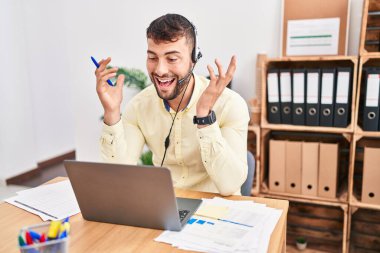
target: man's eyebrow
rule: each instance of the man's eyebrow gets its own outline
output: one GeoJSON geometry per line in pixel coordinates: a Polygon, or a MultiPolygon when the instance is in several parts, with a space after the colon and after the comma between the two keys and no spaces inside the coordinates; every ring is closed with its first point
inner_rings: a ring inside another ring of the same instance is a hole
{"type": "Polygon", "coordinates": [[[175,50],[167,52],[166,51],[165,55],[172,54],[180,54],[180,52],[175,50]]]}
{"type": "MultiPolygon", "coordinates": [[[[180,52],[175,50],[167,52],[166,51],[165,55],[174,54],[180,54],[180,52]]],[[[151,54],[158,55],[156,53],[150,50],[147,50],[148,55],[149,54],[151,54]]]]}

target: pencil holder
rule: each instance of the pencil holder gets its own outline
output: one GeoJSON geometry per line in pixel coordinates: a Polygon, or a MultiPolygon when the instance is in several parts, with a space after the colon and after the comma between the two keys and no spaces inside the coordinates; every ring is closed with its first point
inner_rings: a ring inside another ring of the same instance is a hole
{"type": "MultiPolygon", "coordinates": [[[[20,246],[19,247],[21,253],[67,253],[68,251],[68,247],[69,239],[68,234],[66,237],[59,239],[54,239],[48,240],[48,239],[44,242],[38,242],[38,240],[33,240],[33,244],[30,245],[20,246]]],[[[50,223],[43,223],[35,225],[26,227],[25,227],[20,230],[20,235],[24,235],[25,237],[26,232],[30,233],[30,231],[36,232],[36,233],[40,235],[42,234],[47,235],[48,233],[50,223]]]]}

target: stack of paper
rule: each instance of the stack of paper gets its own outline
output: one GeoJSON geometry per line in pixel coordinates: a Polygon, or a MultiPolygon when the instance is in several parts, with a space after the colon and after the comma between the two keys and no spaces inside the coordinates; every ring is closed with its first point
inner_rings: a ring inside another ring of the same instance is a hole
{"type": "Polygon", "coordinates": [[[217,252],[221,253],[228,252],[248,252],[252,253],[261,252],[267,252],[268,247],[271,234],[275,227],[283,211],[268,207],[264,204],[255,203],[252,201],[233,201],[220,198],[213,199],[203,199],[203,202],[196,214],[190,219],[182,231],[178,232],[166,231],[156,238],[155,241],[167,243],[177,248],[202,252],[217,252]]]}
{"type": "Polygon", "coordinates": [[[60,220],[72,215],[74,215],[80,212],[80,210],[69,180],[66,180],[61,182],[45,185],[30,189],[17,192],[17,196],[12,197],[4,200],[8,203],[40,216],[43,221],[50,220],[60,220]]]}

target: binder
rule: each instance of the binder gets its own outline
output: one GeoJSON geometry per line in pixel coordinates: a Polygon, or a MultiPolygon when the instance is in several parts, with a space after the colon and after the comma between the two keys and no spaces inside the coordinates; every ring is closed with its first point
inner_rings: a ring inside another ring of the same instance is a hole
{"type": "Polygon", "coordinates": [[[293,69],[292,74],[292,99],[293,103],[292,110],[292,121],[294,125],[305,125],[305,97],[306,81],[305,77],[306,77],[304,69],[293,69]]]}
{"type": "Polygon", "coordinates": [[[320,126],[324,126],[331,127],[333,126],[333,121],[334,105],[333,101],[334,97],[335,75],[335,69],[322,69],[321,91],[320,110],[320,126]]]}
{"type": "Polygon", "coordinates": [[[319,148],[319,154],[318,189],[318,196],[322,197],[331,198],[336,198],[337,187],[338,167],[338,143],[319,143],[320,150],[319,148]]]}
{"type": "Polygon", "coordinates": [[[267,79],[267,111],[268,123],[281,124],[280,105],[279,89],[278,70],[276,69],[270,69],[268,70],[267,79]]]}
{"type": "Polygon", "coordinates": [[[302,142],[302,166],[301,189],[301,193],[304,195],[317,196],[318,182],[319,155],[319,142],[302,142]]]}
{"type": "Polygon", "coordinates": [[[279,71],[280,83],[279,81],[280,85],[279,84],[280,90],[280,97],[281,117],[281,123],[284,124],[292,124],[292,101],[291,80],[291,73],[290,69],[282,69],[279,71]]]}
{"type": "Polygon", "coordinates": [[[379,115],[380,111],[379,108],[380,74],[380,69],[368,69],[366,72],[365,77],[366,91],[364,100],[363,117],[363,130],[368,131],[378,131],[379,127],[379,115]]]}
{"type": "Polygon", "coordinates": [[[351,68],[337,68],[336,94],[335,98],[334,121],[334,127],[347,127],[349,121],[351,105],[352,70],[351,68]]]}
{"type": "Polygon", "coordinates": [[[306,125],[313,126],[319,126],[320,104],[320,70],[318,69],[307,69],[307,87],[306,110],[306,125]]]}
{"type": "Polygon", "coordinates": [[[270,140],[269,143],[269,188],[271,191],[278,192],[285,192],[285,147],[286,143],[285,141],[275,140],[270,140]]]}
{"type": "Polygon", "coordinates": [[[379,167],[380,161],[380,148],[372,148],[366,147],[364,149],[363,170],[363,174],[362,197],[362,202],[373,204],[380,204],[380,183],[379,185],[380,173],[379,167]]]}
{"type": "Polygon", "coordinates": [[[287,142],[286,143],[286,152],[285,150],[286,156],[285,177],[286,186],[285,190],[289,193],[300,194],[301,192],[301,164],[302,146],[302,142],[289,141],[287,142]]]}

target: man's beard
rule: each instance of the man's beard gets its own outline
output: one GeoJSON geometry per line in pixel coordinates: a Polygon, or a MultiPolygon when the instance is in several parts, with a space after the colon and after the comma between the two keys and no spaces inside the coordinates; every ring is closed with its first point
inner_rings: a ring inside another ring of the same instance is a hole
{"type": "MultiPolygon", "coordinates": [[[[191,79],[191,73],[190,75],[186,74],[187,78],[180,84],[179,85],[178,81],[182,79],[178,77],[180,76],[174,75],[170,75],[172,76],[166,75],[165,75],[159,78],[176,78],[177,81],[176,80],[175,86],[171,93],[167,94],[161,94],[155,79],[154,76],[155,76],[152,72],[150,75],[150,78],[156,90],[157,94],[161,99],[166,100],[172,100],[178,97],[184,90],[190,81],[191,79]]],[[[191,72],[191,67],[190,70],[191,72]]]]}

